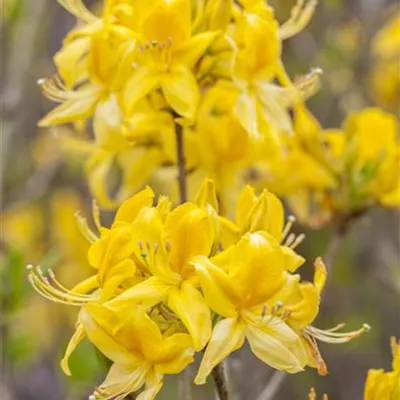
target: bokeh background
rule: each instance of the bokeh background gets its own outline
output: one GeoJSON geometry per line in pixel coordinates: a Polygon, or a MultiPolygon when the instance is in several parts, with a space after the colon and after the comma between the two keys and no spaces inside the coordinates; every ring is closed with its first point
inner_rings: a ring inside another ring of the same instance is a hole
{"type": "MultiPolygon", "coordinates": [[[[54,0],[2,0],[1,11],[2,82],[1,89],[1,169],[2,173],[1,252],[1,328],[2,350],[0,391],[2,400],[67,400],[86,399],[95,384],[100,382],[105,370],[99,357],[88,342],[80,346],[71,360],[72,377],[64,377],[58,365],[73,329],[76,311],[47,302],[33,291],[26,279],[25,264],[32,263],[54,268],[61,281],[72,285],[88,274],[86,259],[87,246],[75,224],[74,214],[77,210],[89,214],[91,199],[82,170],[82,158],[66,156],[54,133],[36,128],[36,123],[53,105],[41,96],[37,79],[54,74],[52,56],[76,21],[54,0]]],[[[346,320],[351,330],[367,322],[373,327],[370,333],[347,345],[320,345],[331,374],[321,379],[314,369],[286,378],[274,398],[281,400],[306,399],[309,388],[313,385],[319,394],[328,393],[331,400],[361,400],[368,368],[390,369],[391,360],[389,336],[400,336],[399,214],[393,211],[373,210],[355,223],[345,238],[335,265],[330,275],[317,325],[324,329],[346,320]]],[[[396,0],[322,0],[311,24],[305,31],[285,43],[284,59],[291,76],[305,74],[312,66],[324,69],[321,90],[308,103],[325,128],[338,127],[346,113],[370,105],[378,105],[391,112],[399,112],[399,91],[393,80],[400,80],[400,70],[378,61],[371,53],[371,40],[387,19],[400,9],[396,0]]],[[[233,399],[265,400],[260,395],[274,372],[260,362],[245,348],[230,357],[228,364],[233,399]]],[[[325,253],[330,231],[306,232],[307,238],[299,250],[311,259],[325,253]]],[[[294,0],[270,1],[275,8],[279,20],[287,19],[294,0]]],[[[179,385],[177,379],[169,379],[159,399],[178,399],[179,385]]],[[[193,389],[194,399],[214,399],[211,381],[207,386],[193,389]]],[[[311,275],[311,267],[303,267],[304,277],[311,275]]],[[[86,1],[89,6],[97,7],[96,1],[86,1]]],[[[187,374],[195,376],[192,367],[187,374]]]]}

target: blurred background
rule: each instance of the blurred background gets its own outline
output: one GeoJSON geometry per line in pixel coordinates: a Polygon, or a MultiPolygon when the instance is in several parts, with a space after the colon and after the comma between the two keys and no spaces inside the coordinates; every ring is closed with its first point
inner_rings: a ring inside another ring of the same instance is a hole
{"type": "MultiPolygon", "coordinates": [[[[36,123],[53,105],[42,96],[37,80],[55,72],[51,57],[60,47],[63,38],[76,22],[55,0],[2,0],[1,11],[2,80],[1,91],[1,161],[2,181],[1,244],[2,315],[1,320],[2,356],[0,392],[3,400],[54,400],[85,399],[97,383],[101,382],[105,369],[89,342],[81,345],[71,359],[72,378],[64,376],[58,365],[73,330],[76,311],[46,301],[33,291],[26,280],[25,265],[31,263],[53,268],[65,286],[73,285],[88,274],[86,256],[88,246],[75,225],[74,213],[78,210],[89,215],[91,199],[82,170],[83,159],[67,157],[58,144],[57,136],[37,128],[36,123]]],[[[281,400],[306,399],[310,387],[314,386],[319,394],[327,393],[330,400],[361,400],[368,368],[391,368],[389,336],[400,336],[399,213],[387,210],[374,210],[355,223],[342,245],[334,268],[331,272],[316,325],[325,329],[347,320],[349,329],[356,329],[365,322],[373,327],[370,333],[353,342],[343,345],[320,345],[330,372],[324,379],[313,370],[287,377],[274,398],[281,400]]],[[[323,0],[319,6],[310,26],[300,34],[284,43],[284,61],[292,77],[306,73],[314,66],[324,69],[321,91],[310,100],[309,105],[324,127],[339,127],[346,113],[370,105],[376,105],[394,113],[399,112],[399,59],[392,65],[375,58],[371,52],[371,40],[384,23],[399,10],[395,0],[323,0]]],[[[274,373],[244,348],[230,357],[228,364],[233,399],[265,400],[260,395],[274,373]]],[[[329,231],[307,232],[307,237],[298,252],[312,259],[324,253],[329,237],[329,231]]],[[[179,381],[170,378],[160,395],[160,399],[178,399],[179,381]]],[[[278,19],[287,20],[294,0],[269,2],[275,7],[278,19]]],[[[194,399],[214,399],[213,386],[210,381],[205,387],[193,388],[194,399]]],[[[306,277],[311,276],[311,266],[306,266],[301,273],[306,277]]],[[[97,6],[95,1],[87,1],[88,6],[97,6]]],[[[194,366],[187,374],[195,376],[194,366]]]]}

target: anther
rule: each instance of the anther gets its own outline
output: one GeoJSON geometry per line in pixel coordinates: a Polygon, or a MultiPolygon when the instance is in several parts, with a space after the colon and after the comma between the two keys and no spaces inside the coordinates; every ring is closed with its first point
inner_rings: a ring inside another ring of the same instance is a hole
{"type": "Polygon", "coordinates": [[[147,240],[146,245],[147,250],[151,251],[150,241],[149,243],[147,240]]]}
{"type": "Polygon", "coordinates": [[[311,74],[320,75],[324,74],[323,73],[323,70],[322,69],[317,67],[318,68],[315,68],[311,70],[311,74]]]}
{"type": "Polygon", "coordinates": [[[294,249],[304,240],[305,236],[305,234],[300,234],[290,246],[293,250],[294,249]]]}
{"type": "Polygon", "coordinates": [[[368,332],[371,330],[371,326],[369,324],[365,323],[364,322],[363,326],[362,326],[365,331],[368,332]]]}
{"type": "Polygon", "coordinates": [[[171,251],[171,243],[168,241],[166,241],[165,246],[166,251],[169,252],[171,251]]]}
{"type": "Polygon", "coordinates": [[[26,266],[26,269],[29,271],[33,270],[33,268],[34,268],[32,264],[30,264],[26,266]]]}
{"type": "Polygon", "coordinates": [[[41,78],[37,80],[37,84],[41,86],[42,85],[44,84],[46,80],[43,78],[41,78]]]}
{"type": "Polygon", "coordinates": [[[151,43],[153,47],[156,47],[158,44],[159,43],[155,40],[154,39],[151,43]]]}
{"type": "Polygon", "coordinates": [[[154,254],[156,254],[157,253],[159,248],[159,244],[157,243],[155,243],[154,246],[154,254]]]}

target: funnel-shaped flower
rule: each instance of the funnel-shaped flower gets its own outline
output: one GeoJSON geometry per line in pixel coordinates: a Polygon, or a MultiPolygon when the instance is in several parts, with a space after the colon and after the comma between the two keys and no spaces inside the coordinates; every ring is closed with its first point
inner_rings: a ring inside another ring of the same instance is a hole
{"type": "Polygon", "coordinates": [[[131,225],[133,234],[137,239],[135,252],[141,261],[141,268],[148,271],[151,276],[135,285],[107,304],[110,309],[117,310],[122,308],[128,310],[136,303],[151,307],[163,301],[180,317],[192,337],[196,350],[202,349],[209,339],[211,328],[210,312],[201,294],[197,288],[197,278],[194,268],[190,262],[196,256],[209,256],[214,243],[214,230],[212,218],[206,210],[192,203],[186,203],[179,206],[164,218],[159,208],[144,208],[131,225]]]}
{"type": "Polygon", "coordinates": [[[95,399],[122,399],[130,393],[138,391],[143,385],[145,390],[136,397],[142,400],[150,400],[154,398],[162,386],[164,374],[178,374],[192,361],[194,352],[190,335],[183,333],[164,334],[154,320],[149,317],[143,309],[135,308],[131,311],[128,319],[125,314],[114,313],[101,305],[93,303],[82,308],[79,317],[80,329],[96,347],[102,353],[113,363],[104,382],[96,389],[93,395],[95,399]]]}
{"type": "Polygon", "coordinates": [[[268,315],[263,312],[264,307],[275,293],[280,290],[287,280],[287,273],[284,267],[285,257],[278,243],[272,236],[262,232],[258,232],[250,234],[246,234],[238,243],[219,255],[209,259],[205,257],[197,257],[193,262],[200,280],[205,298],[210,308],[223,317],[215,326],[195,381],[198,385],[204,383],[206,378],[214,367],[232,352],[241,347],[246,337],[254,354],[266,363],[277,369],[285,370],[292,373],[300,371],[306,363],[307,355],[297,334],[282,320],[273,313],[268,315]]]}

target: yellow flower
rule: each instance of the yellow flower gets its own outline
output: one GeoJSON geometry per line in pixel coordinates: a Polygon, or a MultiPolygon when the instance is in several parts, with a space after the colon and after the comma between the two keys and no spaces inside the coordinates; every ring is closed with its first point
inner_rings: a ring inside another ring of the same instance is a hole
{"type": "MultiPolygon", "coordinates": [[[[308,396],[308,400],[317,400],[317,396],[315,391],[314,388],[311,388],[308,396]]],[[[322,398],[322,400],[329,400],[327,395],[325,393],[322,398]]]]}
{"type": "Polygon", "coordinates": [[[135,308],[130,311],[129,317],[113,312],[101,305],[94,303],[84,306],[79,315],[79,320],[78,330],[80,338],[71,342],[63,362],[65,368],[68,373],[67,361],[69,356],[81,339],[85,336],[113,363],[104,382],[94,392],[90,399],[122,399],[130,393],[139,391],[144,385],[144,389],[136,398],[142,400],[153,400],[163,385],[163,374],[179,374],[193,359],[194,349],[189,335],[184,333],[169,333],[161,330],[159,325],[141,308],[135,308]]]}
{"type": "Polygon", "coordinates": [[[194,383],[203,384],[208,375],[214,367],[232,352],[241,347],[246,337],[254,354],[266,363],[276,368],[293,373],[301,371],[307,359],[307,355],[297,334],[281,319],[274,314],[264,315],[262,311],[264,306],[273,295],[285,284],[287,273],[285,269],[285,256],[279,245],[273,237],[264,232],[258,232],[244,235],[238,243],[213,258],[197,257],[193,262],[199,277],[205,298],[211,309],[223,317],[215,326],[197,375],[194,383]]]}
{"type": "MultiPolygon", "coordinates": [[[[291,119],[287,110],[289,106],[301,101],[302,89],[295,87],[287,76],[281,62],[281,40],[297,33],[306,25],[311,17],[316,3],[310,0],[303,9],[304,2],[300,2],[293,10],[292,18],[280,28],[274,16],[273,9],[263,1],[242,1],[244,8],[243,12],[236,11],[235,15],[236,30],[234,38],[231,42],[234,50],[232,78],[240,93],[235,108],[235,112],[243,126],[252,138],[258,138],[263,135],[268,135],[276,142],[280,141],[272,127],[287,131],[292,131],[291,119]],[[272,83],[274,77],[278,79],[285,87],[272,83]]],[[[315,78],[310,76],[311,81],[315,78]]]]}
{"type": "Polygon", "coordinates": [[[376,400],[381,399],[396,400],[400,398],[400,342],[397,342],[393,336],[391,339],[391,346],[393,358],[392,371],[386,372],[382,369],[377,370],[373,369],[369,369],[365,387],[364,396],[364,400],[376,400]]]}
{"type": "Polygon", "coordinates": [[[372,54],[374,57],[372,68],[370,74],[370,80],[373,98],[377,100],[378,104],[391,110],[396,113],[398,107],[400,98],[399,94],[400,84],[400,77],[398,73],[400,66],[400,37],[398,33],[398,27],[400,23],[400,14],[397,10],[393,15],[376,34],[372,43],[372,54]]]}
{"type": "Polygon", "coordinates": [[[132,303],[139,303],[151,307],[161,302],[166,302],[169,308],[175,312],[182,320],[193,339],[194,346],[197,351],[201,350],[209,339],[211,328],[211,319],[209,310],[200,292],[196,287],[198,281],[195,270],[190,263],[193,258],[200,255],[209,256],[214,244],[214,227],[212,218],[206,210],[190,202],[179,206],[163,218],[161,208],[145,208],[132,223],[131,229],[136,240],[136,247],[137,257],[143,259],[139,267],[150,272],[151,276],[127,290],[115,299],[107,303],[107,307],[113,310],[129,310],[132,303]]]}
{"type": "Polygon", "coordinates": [[[241,192],[236,207],[236,222],[224,217],[219,217],[219,221],[221,226],[221,242],[223,248],[229,248],[229,246],[236,243],[244,234],[260,231],[266,232],[274,238],[279,244],[286,240],[281,246],[285,259],[284,264],[287,270],[293,272],[304,263],[304,259],[293,250],[298,246],[304,238],[304,234],[297,237],[293,234],[288,235],[294,220],[292,216],[284,227],[284,211],[282,203],[273,193],[263,190],[261,194],[257,196],[253,187],[247,185],[241,192]]]}
{"type": "Polygon", "coordinates": [[[329,343],[345,343],[358,337],[363,333],[369,331],[370,327],[365,323],[360,329],[354,331],[342,333],[338,332],[345,324],[341,324],[331,329],[327,330],[323,330],[310,326],[318,314],[321,294],[326,282],[327,271],[321,259],[318,257],[314,264],[315,270],[313,283],[309,282],[300,282],[300,275],[289,275],[285,285],[269,301],[267,305],[272,309],[279,303],[279,312],[283,316],[285,323],[289,325],[301,338],[302,343],[308,355],[307,365],[317,368],[320,375],[325,375],[328,373],[326,365],[318,349],[317,340],[329,343]]]}
{"type": "Polygon", "coordinates": [[[236,91],[222,85],[216,85],[203,96],[197,116],[197,122],[193,134],[195,141],[193,146],[198,156],[196,173],[190,175],[188,179],[193,180],[201,173],[215,181],[218,188],[218,194],[220,198],[220,202],[222,209],[229,203],[229,195],[238,184],[238,175],[245,166],[249,164],[253,149],[256,144],[251,141],[248,134],[234,114],[233,109],[237,96],[236,91]]]}
{"type": "Polygon", "coordinates": [[[157,0],[156,7],[150,2],[151,12],[144,7],[140,10],[146,17],[139,16],[141,23],[138,32],[138,40],[136,47],[135,65],[137,65],[124,90],[124,96],[128,109],[132,110],[137,101],[154,89],[160,87],[167,102],[177,114],[189,120],[193,120],[199,100],[199,91],[195,76],[191,70],[194,65],[202,55],[215,37],[216,32],[207,32],[191,35],[191,7],[190,0],[157,0]]]}
{"type": "Polygon", "coordinates": [[[96,270],[96,274],[84,280],[69,290],[58,281],[52,271],[48,271],[48,277],[44,276],[40,268],[29,267],[29,278],[34,288],[45,297],[53,301],[69,305],[80,306],[99,300],[106,301],[117,294],[122,284],[136,279],[136,265],[134,259],[134,253],[137,243],[134,239],[131,228],[127,223],[123,223],[126,218],[134,218],[144,206],[151,207],[155,195],[149,187],[131,198],[129,204],[129,214],[125,211],[126,207],[121,206],[111,229],[101,227],[98,208],[94,205],[93,209],[94,213],[93,219],[100,234],[100,238],[88,228],[86,220],[78,215],[78,219],[83,233],[91,244],[88,253],[89,264],[96,270]]]}
{"type": "Polygon", "coordinates": [[[328,137],[329,142],[335,145],[337,162],[341,168],[340,173],[344,178],[346,174],[349,187],[347,197],[342,200],[347,207],[360,207],[378,202],[386,206],[398,207],[400,203],[400,182],[398,178],[400,170],[400,149],[398,137],[398,124],[395,117],[376,108],[368,108],[356,113],[349,115],[343,126],[343,133],[333,132],[328,137]]]}

